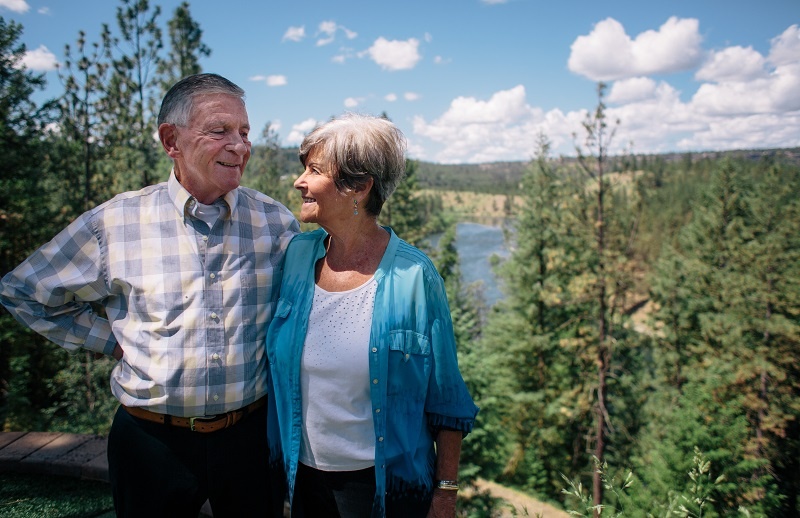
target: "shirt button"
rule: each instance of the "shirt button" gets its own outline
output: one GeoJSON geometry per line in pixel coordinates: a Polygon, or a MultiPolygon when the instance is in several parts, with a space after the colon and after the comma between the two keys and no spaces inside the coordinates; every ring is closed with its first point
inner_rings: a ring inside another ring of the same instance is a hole
{"type": "Polygon", "coordinates": [[[212,356],[212,359],[215,360],[219,360],[220,357],[218,353],[214,353],[212,356]]]}
{"type": "Polygon", "coordinates": [[[216,401],[219,399],[218,393],[217,395],[216,393],[213,397],[213,400],[216,401]]]}
{"type": "Polygon", "coordinates": [[[372,350],[373,353],[377,352],[377,348],[375,347],[373,347],[372,350]]]}
{"type": "Polygon", "coordinates": [[[383,442],[384,438],[382,436],[378,438],[379,443],[380,442],[383,442]]]}
{"type": "Polygon", "coordinates": [[[208,276],[212,279],[214,279],[216,277],[215,273],[212,273],[208,276]]]}
{"type": "Polygon", "coordinates": [[[405,358],[406,360],[410,358],[410,354],[406,353],[405,356],[405,358]]]}
{"type": "Polygon", "coordinates": [[[208,236],[205,236],[205,234],[202,238],[202,240],[207,242],[208,240],[208,236]]]}
{"type": "Polygon", "coordinates": [[[381,409],[379,408],[375,410],[376,413],[380,413],[381,411],[381,409]]]}
{"type": "Polygon", "coordinates": [[[373,384],[378,384],[378,379],[373,379],[373,384]]]}
{"type": "Polygon", "coordinates": [[[213,319],[217,319],[218,315],[217,316],[216,312],[212,312],[210,316],[213,319]]]}

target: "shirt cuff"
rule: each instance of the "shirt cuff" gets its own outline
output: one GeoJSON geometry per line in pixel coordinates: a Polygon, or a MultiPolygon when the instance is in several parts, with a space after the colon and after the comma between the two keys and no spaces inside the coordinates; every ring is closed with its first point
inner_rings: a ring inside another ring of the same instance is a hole
{"type": "Polygon", "coordinates": [[[117,341],[112,331],[111,326],[108,320],[97,318],[94,323],[91,330],[82,347],[87,350],[106,355],[111,356],[117,343],[117,341]]]}

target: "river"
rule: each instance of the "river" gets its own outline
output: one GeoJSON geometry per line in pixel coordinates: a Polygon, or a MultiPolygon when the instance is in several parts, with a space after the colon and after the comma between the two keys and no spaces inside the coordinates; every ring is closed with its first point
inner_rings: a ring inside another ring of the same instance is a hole
{"type": "MultiPolygon", "coordinates": [[[[504,238],[503,231],[500,227],[491,226],[468,222],[457,223],[455,245],[459,256],[462,279],[467,285],[476,282],[481,282],[484,299],[489,307],[504,297],[501,288],[501,281],[494,272],[491,263],[492,256],[496,255],[502,258],[507,258],[509,254],[504,238]]],[[[431,246],[437,247],[441,235],[431,236],[431,246]]]]}

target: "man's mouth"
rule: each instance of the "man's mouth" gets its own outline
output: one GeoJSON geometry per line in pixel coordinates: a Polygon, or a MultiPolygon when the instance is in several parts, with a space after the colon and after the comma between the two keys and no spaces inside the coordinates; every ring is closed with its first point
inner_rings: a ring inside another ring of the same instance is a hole
{"type": "Polygon", "coordinates": [[[235,163],[230,163],[226,162],[218,161],[219,164],[224,166],[227,167],[239,167],[239,164],[235,163]]]}
{"type": "Polygon", "coordinates": [[[313,198],[307,197],[302,197],[303,202],[306,203],[315,203],[317,199],[313,198]]]}

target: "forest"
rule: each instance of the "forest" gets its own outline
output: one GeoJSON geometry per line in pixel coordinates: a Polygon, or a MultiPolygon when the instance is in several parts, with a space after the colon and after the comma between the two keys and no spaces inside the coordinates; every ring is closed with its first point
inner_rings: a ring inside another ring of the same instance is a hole
{"type": "MultiPolygon", "coordinates": [[[[475,429],[463,442],[460,479],[466,487],[481,478],[512,487],[581,516],[684,517],[751,516],[800,517],[800,223],[800,149],[672,155],[608,156],[615,125],[605,117],[604,84],[597,84],[597,105],[589,108],[572,158],[551,156],[547,135],[530,135],[538,150],[529,162],[449,166],[408,160],[407,177],[386,205],[380,219],[408,241],[422,246],[427,235],[444,233],[438,248],[430,251],[447,287],[462,372],[480,411],[475,429]],[[436,190],[483,191],[509,195],[505,225],[510,255],[495,266],[505,288],[505,299],[488,308],[477,285],[467,285],[460,279],[455,223],[436,190]]],[[[0,145],[5,162],[0,172],[0,275],[4,275],[77,216],[118,193],[166,180],[170,161],[152,138],[157,106],[167,87],[179,78],[202,71],[200,60],[211,53],[186,2],[168,16],[166,36],[160,30],[162,12],[145,0],[120,0],[116,25],[104,26],[99,42],[88,42],[83,31],[65,45],[60,77],[64,94],[45,102],[33,101],[45,79],[19,65],[26,49],[19,41],[23,26],[0,17],[0,145]]],[[[85,352],[69,353],[18,324],[5,310],[0,310],[0,429],[106,434],[117,404],[107,387],[112,360],[85,352]]],[[[279,136],[269,123],[257,134],[244,182],[297,210],[300,201],[290,185],[300,168],[295,149],[281,149],[279,136]]],[[[504,503],[479,491],[460,501],[459,516],[499,517],[504,503]]]]}

